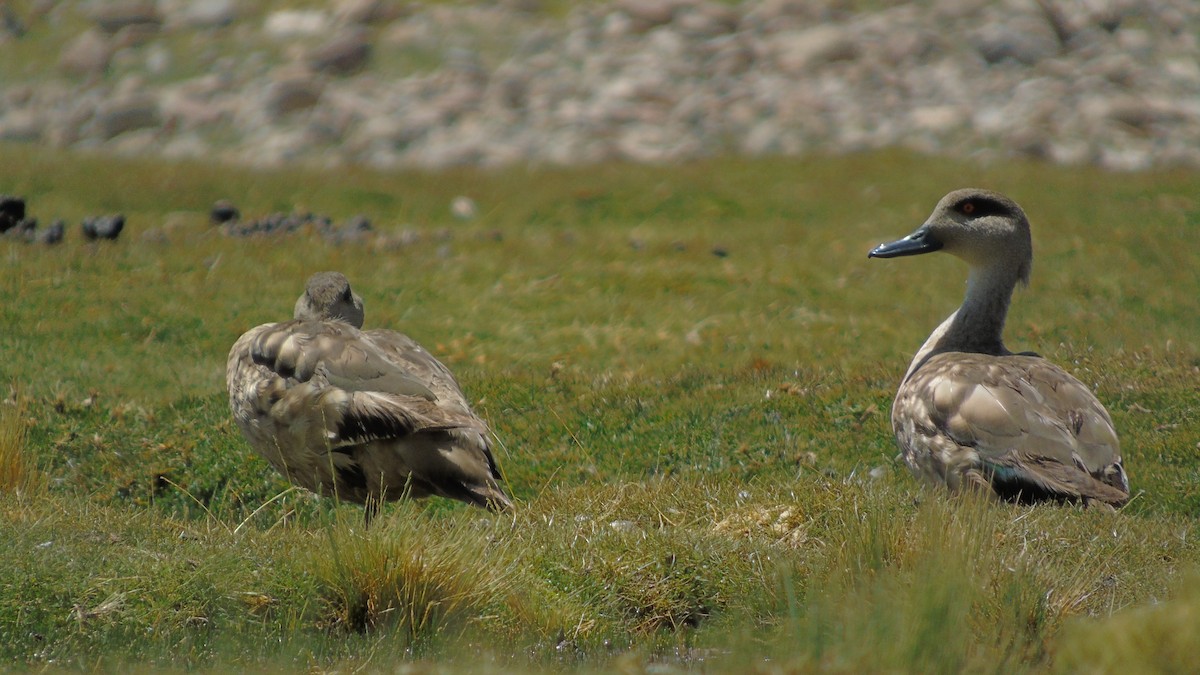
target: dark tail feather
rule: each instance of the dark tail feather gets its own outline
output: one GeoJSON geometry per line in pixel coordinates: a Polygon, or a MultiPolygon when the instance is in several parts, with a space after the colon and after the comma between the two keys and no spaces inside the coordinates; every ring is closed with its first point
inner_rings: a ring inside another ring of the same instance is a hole
{"type": "Polygon", "coordinates": [[[993,489],[1002,499],[1023,503],[1032,503],[1046,501],[1069,502],[1086,502],[1094,500],[1119,508],[1129,501],[1129,493],[1108,483],[1098,480],[1086,472],[1047,458],[1036,457],[1022,459],[1008,458],[1003,462],[989,465],[990,482],[993,489]]]}
{"type": "Polygon", "coordinates": [[[478,485],[458,484],[453,491],[445,496],[462,501],[495,513],[502,513],[510,511],[514,508],[513,501],[496,485],[478,485]]]}

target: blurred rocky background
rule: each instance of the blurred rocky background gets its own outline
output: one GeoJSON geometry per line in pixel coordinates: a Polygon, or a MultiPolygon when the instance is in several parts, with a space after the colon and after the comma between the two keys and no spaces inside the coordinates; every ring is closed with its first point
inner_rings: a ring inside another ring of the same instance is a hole
{"type": "Polygon", "coordinates": [[[982,160],[1018,156],[1126,170],[1169,165],[1200,166],[1200,4],[1191,0],[929,0],[907,3],[825,0],[617,0],[607,3],[534,0],[464,3],[337,0],[321,3],[212,0],[0,1],[0,141],[171,158],[199,158],[266,166],[294,163],[396,167],[494,166],[515,163],[575,164],[616,159],[658,163],[721,154],[839,153],[894,146],[982,160]]]}

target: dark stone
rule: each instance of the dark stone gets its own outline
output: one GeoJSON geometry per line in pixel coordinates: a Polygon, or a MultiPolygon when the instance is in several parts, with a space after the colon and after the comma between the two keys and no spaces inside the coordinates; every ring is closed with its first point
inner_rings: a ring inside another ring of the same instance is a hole
{"type": "Polygon", "coordinates": [[[348,30],[314,49],[308,56],[309,65],[313,70],[336,75],[349,75],[359,72],[367,65],[371,52],[371,45],[365,32],[360,30],[348,30]]]}
{"type": "Polygon", "coordinates": [[[4,195],[0,195],[0,233],[6,232],[14,227],[24,219],[26,214],[26,205],[23,197],[4,195]]]}
{"type": "Polygon", "coordinates": [[[97,109],[95,118],[101,137],[107,140],[126,132],[144,128],[157,127],[162,122],[158,104],[154,98],[146,96],[138,96],[125,99],[106,102],[97,109]]]}
{"type": "Polygon", "coordinates": [[[334,244],[343,244],[358,241],[362,241],[373,228],[369,219],[362,215],[356,215],[347,220],[343,225],[337,228],[329,227],[321,231],[327,241],[334,244]]]}
{"type": "Polygon", "coordinates": [[[61,243],[65,234],[65,223],[60,219],[56,219],[46,228],[37,232],[34,236],[34,240],[38,243],[49,245],[61,243]]]}
{"type": "Polygon", "coordinates": [[[112,215],[87,217],[82,221],[81,228],[85,239],[92,241],[99,239],[116,240],[123,229],[125,224],[125,218],[123,214],[116,214],[112,215]]]}
{"type": "Polygon", "coordinates": [[[110,38],[95,29],[91,29],[84,32],[69,42],[62,51],[58,63],[59,69],[70,75],[85,77],[93,77],[104,73],[109,67],[114,51],[110,38]]]}
{"type": "Polygon", "coordinates": [[[25,24],[10,7],[8,3],[0,4],[0,32],[6,33],[16,38],[20,38],[24,36],[27,30],[25,24]]]}
{"type": "Polygon", "coordinates": [[[365,215],[357,215],[350,218],[345,225],[343,229],[356,232],[367,232],[373,230],[371,222],[365,215]]]}
{"type": "Polygon", "coordinates": [[[225,222],[222,229],[226,235],[236,237],[248,237],[262,235],[269,235],[290,234],[306,227],[311,227],[324,235],[332,230],[332,221],[328,216],[316,215],[309,213],[298,213],[286,214],[279,211],[260,218],[244,221],[234,220],[225,222]]]}
{"type": "Polygon", "coordinates": [[[317,103],[321,96],[323,87],[319,81],[309,75],[303,74],[292,74],[278,78],[266,87],[265,98],[265,106],[268,113],[273,117],[281,117],[290,113],[311,108],[317,103]]]}
{"type": "Polygon", "coordinates": [[[1061,45],[1058,37],[1045,20],[1035,16],[1014,17],[1007,24],[990,24],[977,31],[974,37],[976,47],[985,60],[990,64],[1008,61],[1026,65],[1032,65],[1054,56],[1059,52],[1061,45]]]}
{"type": "Polygon", "coordinates": [[[240,217],[240,211],[229,200],[220,200],[215,202],[210,211],[210,219],[213,224],[218,225],[232,221],[237,221],[240,217]]]}
{"type": "Polygon", "coordinates": [[[115,34],[122,29],[132,26],[145,27],[157,31],[161,26],[163,21],[154,2],[140,0],[124,1],[100,3],[91,14],[92,20],[103,30],[111,34],[115,34]]]}
{"type": "Polygon", "coordinates": [[[27,241],[33,241],[33,233],[37,226],[37,218],[26,218],[16,222],[15,224],[4,231],[2,236],[6,238],[27,241]]]}

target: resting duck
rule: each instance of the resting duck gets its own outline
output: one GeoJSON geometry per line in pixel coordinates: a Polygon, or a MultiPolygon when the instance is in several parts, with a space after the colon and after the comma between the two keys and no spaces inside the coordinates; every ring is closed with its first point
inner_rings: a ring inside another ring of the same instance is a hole
{"type": "Polygon", "coordinates": [[[1028,284],[1033,259],[1029,223],[1020,206],[1002,194],[978,189],[961,189],[944,196],[924,224],[907,237],[872,249],[869,258],[892,258],[944,250],[969,264],[967,291],[962,305],[934,331],[915,355],[898,389],[892,410],[892,426],[903,457],[913,473],[955,491],[976,487],[1002,499],[1026,503],[1042,501],[1098,503],[1119,507],[1129,500],[1129,484],[1122,464],[1117,436],[1108,412],[1091,391],[1073,376],[1032,352],[1014,354],[1003,345],[1002,334],[1011,297],[1017,282],[1028,284]]]}
{"type": "Polygon", "coordinates": [[[364,505],[368,523],[383,501],[439,495],[496,511],[511,509],[512,503],[500,487],[500,476],[489,445],[487,424],[473,413],[451,371],[408,336],[389,330],[360,330],[364,319],[363,303],[342,273],[324,272],[313,275],[295,306],[293,320],[257,326],[244,334],[233,346],[227,360],[227,383],[233,415],[252,447],[293,483],[315,492],[364,505]]]}

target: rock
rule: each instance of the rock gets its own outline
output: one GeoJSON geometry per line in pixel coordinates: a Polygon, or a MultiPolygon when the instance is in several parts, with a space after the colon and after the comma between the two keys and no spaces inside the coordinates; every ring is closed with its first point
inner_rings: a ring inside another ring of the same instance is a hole
{"type": "Polygon", "coordinates": [[[7,239],[22,241],[26,243],[55,244],[62,241],[65,230],[65,226],[62,220],[56,220],[47,228],[38,229],[38,220],[34,218],[24,218],[13,227],[4,232],[2,236],[7,239]]]}
{"type": "Polygon", "coordinates": [[[0,195],[0,233],[6,232],[14,227],[20,222],[24,220],[26,215],[26,203],[24,198],[18,196],[0,195]]]}
{"type": "Polygon", "coordinates": [[[125,218],[123,214],[108,215],[87,217],[81,223],[82,232],[86,240],[93,241],[101,239],[106,240],[116,240],[125,226],[125,218]]]}
{"type": "Polygon", "coordinates": [[[1061,46],[1059,40],[1051,26],[1042,18],[1032,15],[1019,16],[1002,21],[990,22],[983,25],[972,35],[972,40],[979,52],[988,63],[997,63],[1008,60],[1027,65],[1035,64],[1058,53],[1061,46]]]}
{"type": "Polygon", "coordinates": [[[858,56],[860,49],[850,31],[841,25],[825,24],[808,29],[789,31],[775,35],[771,42],[779,66],[784,72],[796,75],[805,75],[811,68],[831,62],[852,60],[858,56]]]}
{"type": "Polygon", "coordinates": [[[268,37],[276,39],[290,39],[306,37],[313,37],[328,33],[331,29],[333,24],[328,14],[318,10],[281,10],[272,13],[265,18],[264,25],[264,31],[268,37]]]}
{"type": "MultiPolygon", "coordinates": [[[[571,4],[561,21],[538,0],[507,0],[497,3],[411,3],[400,0],[335,0],[305,9],[266,10],[261,22],[235,19],[254,15],[233,0],[92,0],[78,5],[96,21],[58,54],[58,69],[73,81],[39,72],[40,63],[21,64],[21,77],[0,82],[0,139],[159,157],[201,157],[266,166],[300,161],[325,166],[365,164],[383,168],[588,163],[616,160],[668,162],[727,153],[767,154],[838,153],[897,145],[935,154],[972,146],[981,162],[1014,155],[1067,164],[1089,163],[1127,170],[1166,165],[1200,166],[1200,5],[1174,0],[1148,4],[1125,0],[1063,2],[936,0],[926,3],[851,3],[844,0],[623,0],[571,4]],[[159,34],[162,22],[175,32],[191,29],[186,61],[159,34]],[[206,74],[172,82],[173,72],[194,59],[206,74]],[[230,25],[217,44],[202,29],[230,25]],[[272,69],[279,55],[291,66],[272,69]]],[[[38,30],[78,9],[60,0],[31,0],[26,18],[38,30]]]]}
{"type": "Polygon", "coordinates": [[[218,28],[230,25],[238,18],[237,3],[233,0],[176,0],[172,2],[160,2],[159,7],[170,7],[165,11],[168,25],[176,24],[188,28],[218,28]]]}
{"type": "Polygon", "coordinates": [[[459,195],[452,200],[450,208],[452,215],[459,220],[470,220],[476,217],[478,210],[477,206],[474,200],[467,196],[459,195]]]}
{"type": "Polygon", "coordinates": [[[341,227],[334,228],[327,225],[322,231],[322,236],[330,243],[336,245],[364,241],[373,229],[370,220],[362,215],[356,215],[347,220],[341,227]]]}
{"type": "Polygon", "coordinates": [[[0,233],[5,239],[9,239],[27,242],[32,242],[34,239],[34,233],[38,222],[36,218],[27,218],[19,221],[12,227],[6,231],[0,233]]]}
{"type": "Polygon", "coordinates": [[[790,30],[802,25],[810,25],[831,17],[823,16],[823,5],[830,4],[811,0],[761,0],[754,3],[747,3],[748,7],[745,19],[760,30],[790,30]]]}
{"type": "Polygon", "coordinates": [[[367,64],[371,51],[371,45],[362,29],[349,29],[317,47],[309,53],[306,60],[313,70],[335,75],[349,75],[361,71],[367,64]]]}
{"type": "Polygon", "coordinates": [[[373,230],[371,222],[366,216],[360,214],[350,217],[342,229],[355,232],[369,232],[373,230]]]}
{"type": "Polygon", "coordinates": [[[106,102],[96,109],[95,120],[101,139],[108,140],[126,132],[160,126],[161,118],[157,101],[148,95],[140,95],[106,102]]]}
{"type": "Polygon", "coordinates": [[[134,26],[154,31],[158,30],[162,24],[162,18],[154,2],[139,0],[125,0],[98,2],[90,13],[91,20],[101,29],[110,34],[114,34],[123,29],[134,26]]]}
{"type": "Polygon", "coordinates": [[[104,73],[108,68],[114,51],[109,39],[96,30],[88,30],[78,36],[69,43],[60,55],[58,66],[61,71],[69,75],[82,76],[96,76],[104,73]]]}
{"type": "Polygon", "coordinates": [[[331,230],[331,219],[326,216],[316,215],[309,213],[288,213],[276,212],[261,218],[247,221],[237,220],[227,221],[223,226],[223,231],[227,236],[244,237],[291,234],[307,227],[315,228],[318,232],[325,233],[331,230]]]}
{"type": "Polygon", "coordinates": [[[673,18],[673,24],[682,34],[697,37],[710,37],[727,34],[736,31],[742,18],[737,10],[732,7],[714,2],[695,2],[680,5],[673,18]]]}
{"type": "Polygon", "coordinates": [[[340,0],[334,4],[333,12],[334,16],[339,23],[353,25],[366,25],[387,23],[401,17],[405,14],[405,9],[393,0],[340,0]]]}
{"type": "Polygon", "coordinates": [[[163,45],[154,45],[146,50],[145,57],[145,68],[147,72],[157,76],[163,76],[172,64],[172,59],[169,51],[163,45]]]}
{"type": "Polygon", "coordinates": [[[227,122],[233,117],[240,105],[244,105],[247,101],[240,96],[234,96],[227,93],[231,86],[231,79],[217,74],[210,74],[188,80],[163,90],[159,100],[160,111],[167,123],[177,130],[194,130],[227,122]]]}
{"type": "Polygon", "coordinates": [[[291,113],[311,108],[320,100],[323,90],[321,82],[311,75],[301,72],[293,72],[280,75],[266,87],[264,106],[269,115],[276,119],[291,113]]]}
{"type": "Polygon", "coordinates": [[[913,108],[909,115],[910,123],[918,130],[936,133],[945,133],[963,124],[968,117],[968,112],[952,105],[938,105],[913,108]]]}
{"type": "Polygon", "coordinates": [[[60,219],[56,219],[47,228],[37,231],[34,236],[34,241],[41,244],[52,245],[61,243],[65,235],[65,225],[64,221],[60,219]]]}
{"type": "Polygon", "coordinates": [[[35,142],[42,139],[45,127],[45,116],[40,114],[34,109],[11,110],[0,119],[0,140],[19,142],[35,142]]]}
{"type": "Polygon", "coordinates": [[[500,0],[501,6],[512,11],[528,14],[534,14],[545,11],[546,7],[543,0],[500,0]]]}
{"type": "Polygon", "coordinates": [[[1182,123],[1190,118],[1194,122],[1199,121],[1200,111],[1193,110],[1165,101],[1126,97],[1115,97],[1106,103],[1105,115],[1110,119],[1126,126],[1140,133],[1149,134],[1156,125],[1166,125],[1182,123]]]}
{"type": "MultiPolygon", "coordinates": [[[[157,26],[150,24],[133,24],[119,29],[113,36],[112,42],[115,50],[114,57],[119,59],[122,55],[122,51],[134,47],[140,47],[148,44],[158,37],[159,31],[157,26]]],[[[134,54],[129,54],[129,58],[134,58],[134,54]]]]}
{"type": "Polygon", "coordinates": [[[203,159],[211,161],[216,154],[212,145],[195,132],[181,132],[175,131],[164,143],[159,143],[158,150],[164,159],[173,160],[199,160],[203,159]]]}
{"type": "Polygon", "coordinates": [[[220,225],[232,221],[237,221],[240,217],[240,212],[234,204],[228,200],[223,199],[216,201],[210,210],[210,222],[215,225],[220,225]]]}
{"type": "Polygon", "coordinates": [[[631,29],[635,32],[645,32],[655,27],[670,23],[674,17],[677,5],[674,0],[618,0],[615,7],[631,19],[631,29]]]}
{"type": "Polygon", "coordinates": [[[0,5],[0,42],[1,44],[8,35],[14,38],[22,38],[25,34],[27,29],[25,24],[6,2],[0,5]]]}

